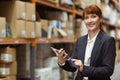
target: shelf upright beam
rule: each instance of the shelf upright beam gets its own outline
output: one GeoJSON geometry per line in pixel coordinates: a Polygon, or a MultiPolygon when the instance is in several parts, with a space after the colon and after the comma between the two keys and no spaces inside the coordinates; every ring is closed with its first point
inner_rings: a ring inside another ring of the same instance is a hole
{"type": "Polygon", "coordinates": [[[34,5],[36,2],[36,0],[31,0],[31,1],[34,5]]]}
{"type": "Polygon", "coordinates": [[[30,56],[30,80],[35,80],[35,59],[36,47],[35,49],[36,43],[36,39],[34,38],[30,39],[27,41],[31,41],[31,46],[30,47],[31,51],[30,56]]]}

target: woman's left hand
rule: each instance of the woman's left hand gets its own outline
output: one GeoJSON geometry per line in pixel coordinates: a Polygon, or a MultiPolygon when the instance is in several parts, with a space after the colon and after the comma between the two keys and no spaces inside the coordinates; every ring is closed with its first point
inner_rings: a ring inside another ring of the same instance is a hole
{"type": "Polygon", "coordinates": [[[83,70],[83,64],[81,60],[76,59],[72,59],[72,60],[80,71],[82,72],[83,70]]]}

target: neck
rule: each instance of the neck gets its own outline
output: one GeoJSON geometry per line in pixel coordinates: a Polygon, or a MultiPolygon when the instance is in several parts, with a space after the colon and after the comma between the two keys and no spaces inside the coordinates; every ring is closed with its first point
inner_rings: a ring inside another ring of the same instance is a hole
{"type": "Polygon", "coordinates": [[[101,30],[97,30],[95,31],[88,31],[88,33],[90,40],[94,38],[93,37],[101,30]]]}

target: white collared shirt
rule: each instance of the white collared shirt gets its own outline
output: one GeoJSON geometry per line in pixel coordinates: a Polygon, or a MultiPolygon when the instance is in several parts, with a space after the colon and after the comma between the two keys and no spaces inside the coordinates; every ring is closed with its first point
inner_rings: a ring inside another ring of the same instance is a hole
{"type": "MultiPolygon", "coordinates": [[[[90,39],[88,34],[88,39],[86,48],[85,52],[84,65],[86,66],[90,66],[91,55],[95,41],[96,41],[96,38],[99,32],[99,30],[96,35],[90,40],[90,39]]],[[[84,77],[83,80],[88,80],[88,77],[84,77]]]]}

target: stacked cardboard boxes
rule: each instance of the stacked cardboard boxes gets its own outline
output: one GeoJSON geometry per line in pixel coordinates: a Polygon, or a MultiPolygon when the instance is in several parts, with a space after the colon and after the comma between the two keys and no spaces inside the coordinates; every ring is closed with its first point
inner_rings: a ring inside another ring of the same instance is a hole
{"type": "Polygon", "coordinates": [[[36,19],[35,8],[35,4],[29,3],[31,2],[16,1],[6,1],[8,2],[4,1],[1,1],[0,4],[0,11],[2,11],[0,14],[0,16],[6,17],[6,21],[10,24],[12,38],[19,38],[23,37],[26,38],[41,37],[41,33],[40,35],[41,29],[41,25],[39,20],[37,23],[40,23],[36,25],[36,19]],[[35,32],[35,30],[36,28],[38,32],[35,32]]]}
{"type": "Polygon", "coordinates": [[[16,49],[15,48],[7,47],[2,47],[4,48],[0,48],[0,80],[16,80],[17,71],[17,67],[16,54],[16,49]]]}

